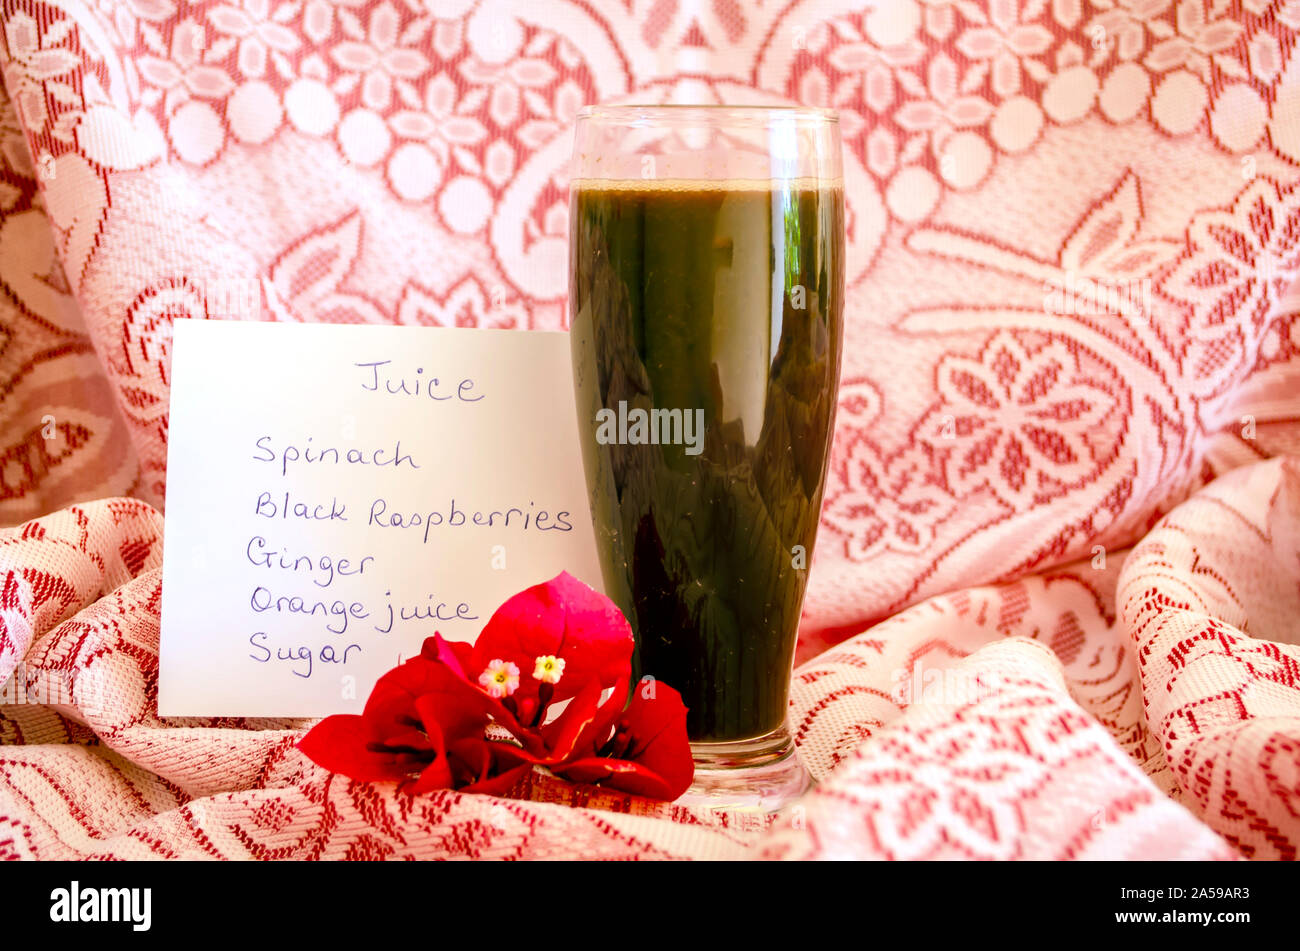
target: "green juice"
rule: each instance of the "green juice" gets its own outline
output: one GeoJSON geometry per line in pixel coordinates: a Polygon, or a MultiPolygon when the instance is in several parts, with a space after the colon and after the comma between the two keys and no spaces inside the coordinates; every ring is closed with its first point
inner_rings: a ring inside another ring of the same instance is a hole
{"type": "Polygon", "coordinates": [[[691,741],[718,742],[760,737],[783,722],[800,611],[816,534],[832,430],[841,354],[844,220],[843,189],[809,181],[616,183],[577,181],[571,194],[571,332],[580,434],[606,591],[627,615],[637,637],[635,676],[650,675],[682,692],[691,741]]]}

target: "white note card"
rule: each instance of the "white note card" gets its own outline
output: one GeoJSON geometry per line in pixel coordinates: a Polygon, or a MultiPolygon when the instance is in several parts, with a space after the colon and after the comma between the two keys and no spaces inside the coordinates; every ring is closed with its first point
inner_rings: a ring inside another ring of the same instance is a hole
{"type": "Polygon", "coordinates": [[[574,411],[568,339],[564,333],[406,327],[176,320],[173,345],[161,617],[159,715],[309,717],[360,711],[377,678],[419,649],[436,630],[449,640],[473,641],[495,609],[510,595],[566,570],[596,588],[601,587],[574,411]]]}

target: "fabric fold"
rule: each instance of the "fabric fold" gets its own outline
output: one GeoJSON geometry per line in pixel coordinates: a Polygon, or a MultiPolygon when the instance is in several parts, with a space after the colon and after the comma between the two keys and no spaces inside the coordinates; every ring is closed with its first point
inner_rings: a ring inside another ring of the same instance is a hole
{"type": "Polygon", "coordinates": [[[1188,806],[1250,858],[1296,859],[1300,813],[1300,559],[1300,457],[1283,457],[1234,471],[1165,516],[1134,550],[1122,571],[1119,596],[1125,629],[1133,644],[1141,675],[1147,722],[1162,745],[1188,806]]]}
{"type": "MultiPolygon", "coordinates": [[[[1286,815],[1294,758],[1294,648],[1251,640],[1205,612],[1182,607],[1198,583],[1211,585],[1198,607],[1230,606],[1231,578],[1192,558],[1200,573],[1170,576],[1167,544],[1190,512],[1221,511],[1226,499],[1256,518],[1249,544],[1232,525],[1206,529],[1235,552],[1268,545],[1281,579],[1289,569],[1282,556],[1294,542],[1295,463],[1278,460],[1233,474],[1169,516],[1121,568],[1081,566],[1013,583],[940,595],[850,639],[795,671],[791,715],[800,753],[819,784],[768,828],[757,816],[705,813],[533,775],[508,800],[452,793],[408,798],[390,784],[355,783],[316,768],[292,747],[305,722],[159,719],[155,716],[161,520],[147,505],[122,499],[78,506],[0,535],[0,580],[9,596],[0,635],[29,645],[14,669],[29,684],[62,678],[70,692],[57,697],[18,696],[0,708],[0,811],[9,832],[5,852],[13,857],[368,858],[404,857],[913,858],[1230,858],[1237,855],[1213,829],[1246,854],[1284,856],[1295,825],[1286,815]],[[1143,753],[1142,712],[1104,692],[1130,649],[1139,656],[1146,710],[1190,805],[1209,827],[1161,792],[1162,759],[1143,753]],[[1247,757],[1253,778],[1228,790],[1188,783],[1247,757]],[[1220,698],[1226,669],[1254,715],[1226,717],[1220,698]],[[1122,625],[1106,605],[1117,573],[1126,596],[1122,625]],[[1212,793],[1228,806],[1217,816],[1204,807],[1212,793]],[[1134,629],[1142,634],[1132,649],[1116,639],[1134,629]],[[1169,576],[1184,586],[1162,601],[1169,576]],[[1158,665],[1153,644],[1178,661],[1158,665]]],[[[1252,584],[1277,585],[1278,579],[1255,572],[1252,584]]]]}

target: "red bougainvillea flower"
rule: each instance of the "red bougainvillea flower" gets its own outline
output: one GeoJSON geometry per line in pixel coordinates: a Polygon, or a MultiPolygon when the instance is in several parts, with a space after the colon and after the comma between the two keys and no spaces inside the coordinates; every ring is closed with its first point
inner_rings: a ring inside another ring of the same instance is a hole
{"type": "Polygon", "coordinates": [[[514,665],[526,674],[508,694],[520,723],[534,725],[543,706],[574,697],[593,680],[607,689],[628,678],[634,641],[630,626],[615,604],[568,573],[562,573],[550,581],[527,589],[507,600],[492,616],[474,645],[468,666],[476,675],[498,661],[514,665]]]}
{"type": "Polygon", "coordinates": [[[332,771],[369,781],[399,780],[413,793],[444,787],[502,795],[535,765],[575,781],[598,783],[635,794],[664,799],[677,799],[693,779],[693,764],[685,729],[686,710],[678,693],[665,684],[644,680],[628,704],[633,635],[625,618],[610,600],[566,573],[511,597],[492,616],[475,644],[449,643],[436,633],[425,641],[420,655],[381,677],[360,716],[331,716],[310,731],[299,746],[314,761],[332,771]],[[513,741],[488,736],[490,723],[505,729],[513,741]]]}
{"type": "Polygon", "coordinates": [[[648,678],[639,684],[628,706],[616,718],[612,731],[601,747],[584,756],[575,756],[552,768],[558,774],[575,782],[597,783],[646,797],[671,800],[681,795],[693,780],[693,767],[686,730],[686,709],[677,690],[648,678]]]}
{"type": "Polygon", "coordinates": [[[453,675],[443,666],[418,655],[385,674],[376,684],[361,715],[329,716],[309,732],[298,745],[304,754],[328,770],[366,781],[399,781],[411,792],[451,787],[490,793],[510,788],[531,766],[503,746],[499,749],[484,738],[488,715],[454,701],[461,693],[453,675]]]}

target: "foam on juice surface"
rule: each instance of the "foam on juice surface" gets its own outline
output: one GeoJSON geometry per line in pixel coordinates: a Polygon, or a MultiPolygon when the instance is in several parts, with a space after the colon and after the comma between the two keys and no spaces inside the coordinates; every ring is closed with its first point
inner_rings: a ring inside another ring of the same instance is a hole
{"type": "Polygon", "coordinates": [[[647,192],[680,192],[684,193],[717,191],[728,192],[765,192],[795,190],[802,191],[834,191],[843,189],[843,180],[811,177],[755,179],[689,179],[589,178],[575,178],[570,181],[570,189],[588,192],[614,191],[647,192]]]}

